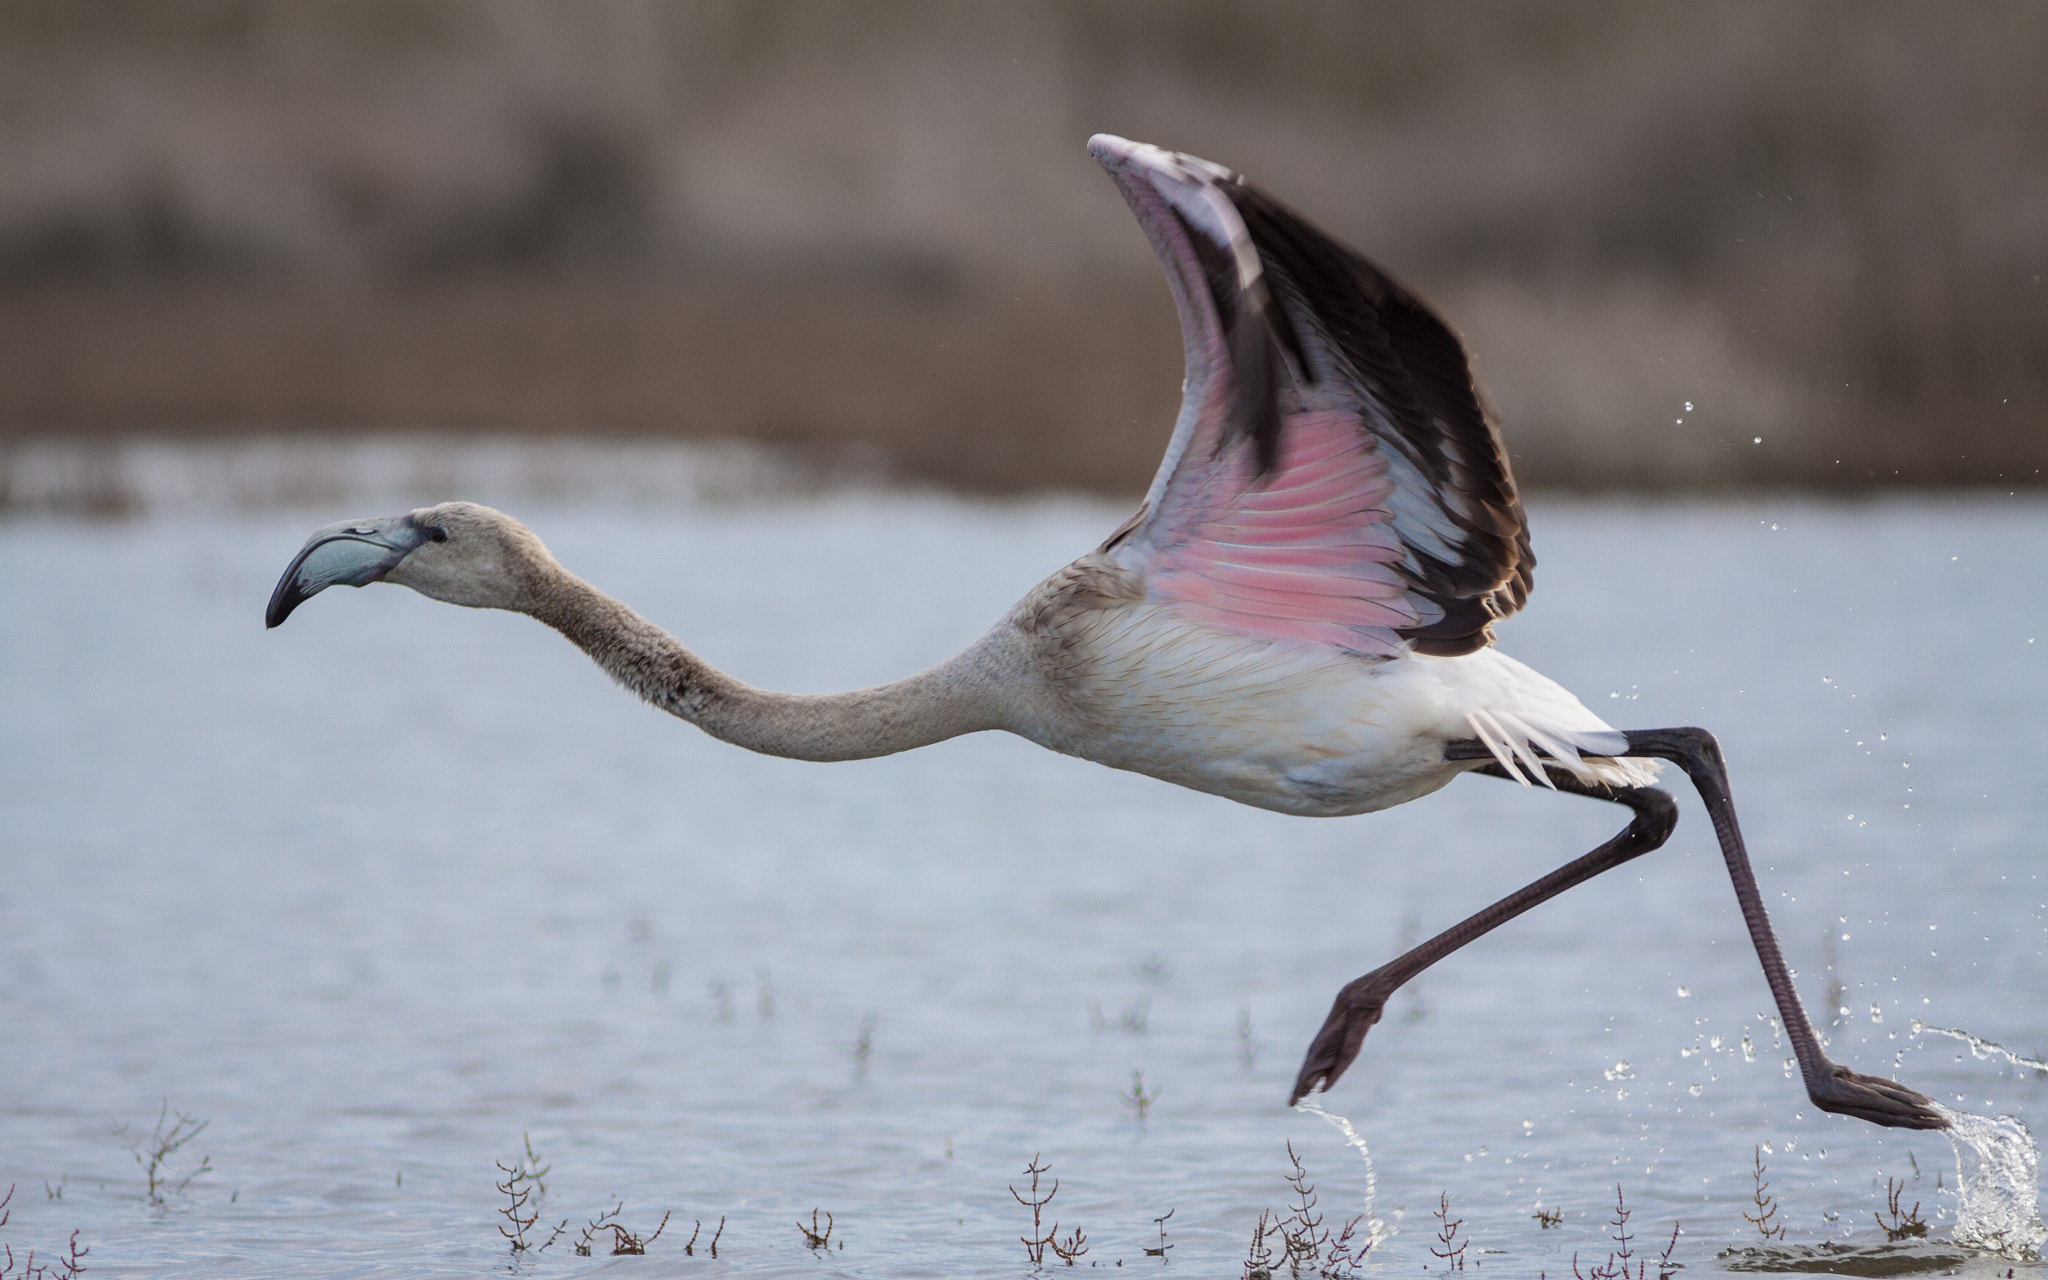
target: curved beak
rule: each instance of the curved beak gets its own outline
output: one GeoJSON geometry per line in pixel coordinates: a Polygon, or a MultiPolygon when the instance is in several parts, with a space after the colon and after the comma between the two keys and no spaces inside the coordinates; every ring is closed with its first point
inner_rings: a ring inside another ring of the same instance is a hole
{"type": "Polygon", "coordinates": [[[410,553],[432,536],[408,514],[378,519],[345,521],[327,526],[315,532],[278,580],[265,614],[266,628],[276,628],[305,600],[332,585],[362,586],[382,579],[410,553]]]}

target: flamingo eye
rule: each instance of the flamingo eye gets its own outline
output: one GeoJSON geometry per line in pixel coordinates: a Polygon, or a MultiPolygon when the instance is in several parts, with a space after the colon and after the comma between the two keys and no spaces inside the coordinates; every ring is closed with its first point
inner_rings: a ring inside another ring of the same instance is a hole
{"type": "Polygon", "coordinates": [[[431,540],[435,542],[446,542],[449,536],[445,528],[440,526],[429,526],[428,533],[431,540]]]}

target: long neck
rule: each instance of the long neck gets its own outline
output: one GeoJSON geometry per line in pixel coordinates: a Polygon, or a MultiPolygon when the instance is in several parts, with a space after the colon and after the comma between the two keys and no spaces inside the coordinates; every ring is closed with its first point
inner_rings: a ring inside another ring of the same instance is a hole
{"type": "Polygon", "coordinates": [[[525,611],[558,630],[621,684],[650,703],[727,742],[765,754],[814,761],[859,759],[895,753],[975,731],[1002,727],[993,674],[975,648],[926,671],[889,685],[836,694],[800,695],[757,689],[707,664],[660,627],[578,578],[558,568],[525,611]]]}

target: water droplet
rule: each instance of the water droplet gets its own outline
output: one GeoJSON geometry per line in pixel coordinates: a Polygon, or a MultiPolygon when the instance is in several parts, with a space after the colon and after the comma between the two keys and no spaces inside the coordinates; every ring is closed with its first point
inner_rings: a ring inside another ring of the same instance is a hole
{"type": "Polygon", "coordinates": [[[1755,1050],[1751,1038],[1746,1034],[1742,1037],[1741,1044],[1742,1053],[1745,1062],[1753,1063],[1755,1059],[1755,1050]]]}
{"type": "Polygon", "coordinates": [[[1703,1085],[1696,1083],[1688,1086],[1688,1092],[1690,1096],[1697,1097],[1701,1096],[1703,1092],[1703,1085]]]}
{"type": "Polygon", "coordinates": [[[1685,986],[1679,986],[1676,990],[1678,997],[1683,998],[1689,998],[1690,994],[1689,988],[1685,986]]]}

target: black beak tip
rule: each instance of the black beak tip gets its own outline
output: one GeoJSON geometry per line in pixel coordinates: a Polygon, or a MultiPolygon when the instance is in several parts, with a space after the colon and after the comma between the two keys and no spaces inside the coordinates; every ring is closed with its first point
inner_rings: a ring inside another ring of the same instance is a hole
{"type": "Polygon", "coordinates": [[[296,583],[288,576],[273,593],[265,612],[265,630],[273,629],[282,624],[306,597],[296,587],[296,583]]]}

